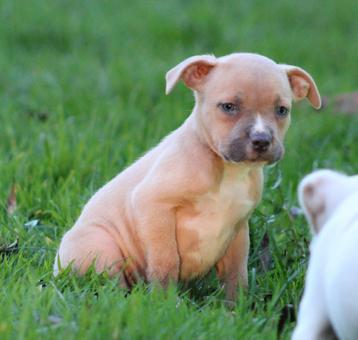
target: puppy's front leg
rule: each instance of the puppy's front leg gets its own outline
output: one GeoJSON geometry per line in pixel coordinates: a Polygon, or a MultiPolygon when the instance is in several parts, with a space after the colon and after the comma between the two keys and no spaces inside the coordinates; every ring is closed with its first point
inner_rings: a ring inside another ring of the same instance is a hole
{"type": "Polygon", "coordinates": [[[146,276],[149,282],[158,282],[165,288],[167,287],[170,281],[177,282],[179,277],[179,268],[180,264],[175,232],[175,216],[173,212],[160,210],[160,207],[152,207],[153,211],[150,214],[149,210],[145,218],[146,224],[143,228],[143,242],[145,249],[147,264],[146,276]]]}
{"type": "Polygon", "coordinates": [[[224,256],[217,262],[216,267],[219,279],[223,281],[225,289],[226,302],[229,307],[233,307],[237,296],[237,289],[238,283],[242,288],[247,288],[248,284],[247,266],[249,247],[250,243],[249,236],[248,220],[240,223],[237,235],[231,242],[224,256]]]}
{"type": "Polygon", "coordinates": [[[153,189],[148,191],[146,187],[142,187],[140,191],[137,191],[136,196],[133,201],[133,208],[135,212],[135,226],[141,247],[143,251],[145,260],[145,272],[146,280],[150,282],[158,282],[164,287],[168,286],[169,281],[177,282],[179,275],[179,257],[176,239],[175,224],[175,212],[174,207],[170,204],[165,202],[162,197],[158,197],[158,191],[155,196],[153,189]]]}

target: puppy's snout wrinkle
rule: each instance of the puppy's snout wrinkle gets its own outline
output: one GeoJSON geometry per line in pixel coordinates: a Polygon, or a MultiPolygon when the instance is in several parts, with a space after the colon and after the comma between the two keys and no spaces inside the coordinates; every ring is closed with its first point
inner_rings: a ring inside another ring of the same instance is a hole
{"type": "Polygon", "coordinates": [[[266,152],[269,148],[270,144],[271,144],[273,139],[272,134],[268,133],[264,133],[260,132],[261,133],[254,133],[250,135],[250,137],[253,150],[260,153],[266,152]]]}

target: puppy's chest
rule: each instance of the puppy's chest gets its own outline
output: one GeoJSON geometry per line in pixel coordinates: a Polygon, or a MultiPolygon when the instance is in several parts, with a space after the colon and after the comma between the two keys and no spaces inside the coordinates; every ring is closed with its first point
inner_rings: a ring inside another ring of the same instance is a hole
{"type": "Polygon", "coordinates": [[[236,234],[239,222],[245,219],[255,207],[257,199],[253,193],[252,182],[249,177],[241,178],[228,177],[224,177],[219,187],[200,196],[195,199],[192,206],[178,212],[177,219],[177,236],[179,251],[181,258],[181,278],[184,279],[198,275],[210,269],[224,254],[230,242],[236,234]]]}

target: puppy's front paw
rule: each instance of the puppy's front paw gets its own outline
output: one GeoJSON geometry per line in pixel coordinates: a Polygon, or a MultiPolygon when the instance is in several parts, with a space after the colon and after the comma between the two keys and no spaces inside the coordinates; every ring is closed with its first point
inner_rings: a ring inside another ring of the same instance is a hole
{"type": "Polygon", "coordinates": [[[175,262],[165,261],[158,261],[154,264],[153,262],[150,266],[149,264],[146,275],[148,282],[159,283],[163,288],[167,288],[170,282],[177,282],[179,278],[179,263],[175,262]]]}

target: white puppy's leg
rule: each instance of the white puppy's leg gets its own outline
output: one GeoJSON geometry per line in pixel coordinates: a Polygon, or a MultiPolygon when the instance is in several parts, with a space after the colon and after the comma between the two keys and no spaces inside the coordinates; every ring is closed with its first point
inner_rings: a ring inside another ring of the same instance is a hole
{"type": "Polygon", "coordinates": [[[292,340],[323,340],[336,339],[336,337],[329,322],[323,303],[323,297],[319,295],[319,297],[311,292],[305,292],[303,299],[300,305],[299,312],[298,322],[292,336],[292,340]]]}
{"type": "Polygon", "coordinates": [[[325,304],[324,294],[322,282],[322,272],[320,267],[321,263],[315,258],[313,254],[308,268],[304,293],[299,309],[297,325],[292,336],[292,340],[323,340],[336,339],[336,338],[329,321],[325,304]]]}
{"type": "Polygon", "coordinates": [[[331,260],[327,269],[327,275],[326,296],[328,312],[333,325],[339,338],[345,340],[358,339],[358,255],[357,251],[358,239],[358,221],[354,224],[349,226],[350,230],[346,231],[336,248],[335,255],[331,257],[331,260]]]}

